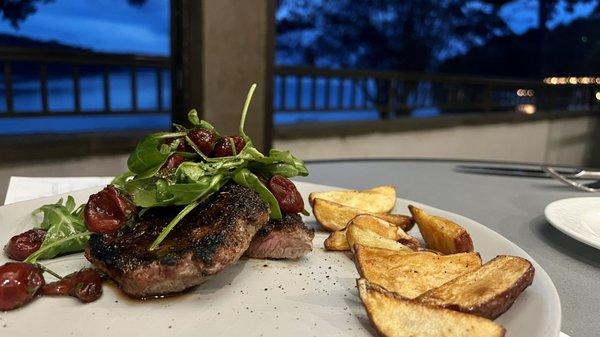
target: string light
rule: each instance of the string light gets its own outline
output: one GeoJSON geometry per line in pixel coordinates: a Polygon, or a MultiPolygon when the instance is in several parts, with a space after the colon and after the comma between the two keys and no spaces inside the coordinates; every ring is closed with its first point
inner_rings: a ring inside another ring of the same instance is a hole
{"type": "Polygon", "coordinates": [[[587,76],[583,77],[577,77],[571,76],[569,77],[547,77],[543,79],[543,83],[551,85],[567,85],[565,84],[573,85],[580,84],[585,85],[589,85],[600,84],[600,77],[591,77],[587,76]]]}
{"type": "Polygon", "coordinates": [[[534,95],[534,90],[530,89],[518,89],[516,92],[517,96],[522,97],[533,97],[534,95]]]}

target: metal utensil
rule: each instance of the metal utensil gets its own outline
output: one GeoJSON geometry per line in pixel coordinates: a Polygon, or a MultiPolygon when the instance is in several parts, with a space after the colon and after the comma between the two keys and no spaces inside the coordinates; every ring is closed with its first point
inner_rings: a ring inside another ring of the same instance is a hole
{"type": "MultiPolygon", "coordinates": [[[[589,192],[600,192],[600,180],[584,184],[577,182],[566,176],[560,173],[556,169],[549,167],[543,166],[542,169],[550,174],[550,176],[563,183],[567,185],[575,188],[582,191],[589,192]]],[[[584,172],[586,171],[581,171],[584,172]]]]}
{"type": "MultiPolygon", "coordinates": [[[[486,166],[464,165],[455,165],[455,170],[460,172],[482,174],[501,175],[540,178],[551,178],[551,175],[541,167],[529,167],[507,166],[486,166]]],[[[579,169],[555,168],[555,171],[569,179],[600,179],[600,171],[592,171],[579,169]]]]}

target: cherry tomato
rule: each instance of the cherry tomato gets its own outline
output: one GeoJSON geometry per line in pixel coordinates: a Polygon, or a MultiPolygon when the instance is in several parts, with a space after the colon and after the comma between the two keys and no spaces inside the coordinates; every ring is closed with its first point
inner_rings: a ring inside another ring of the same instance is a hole
{"type": "Polygon", "coordinates": [[[166,163],[162,166],[161,170],[170,171],[175,169],[180,165],[186,160],[185,157],[181,156],[182,155],[173,154],[167,159],[166,163]]]}
{"type": "Polygon", "coordinates": [[[24,305],[33,300],[38,291],[45,283],[43,276],[43,272],[38,268],[31,264],[16,262],[10,262],[0,266],[0,310],[5,311],[15,309],[24,305]]]}
{"type": "Polygon", "coordinates": [[[135,205],[125,197],[113,186],[109,185],[99,192],[90,196],[84,210],[84,215],[86,226],[90,231],[94,232],[107,234],[116,232],[125,222],[130,215],[136,210],[135,205]]]}
{"type": "Polygon", "coordinates": [[[177,138],[171,138],[166,140],[165,143],[165,144],[169,145],[173,143],[175,140],[179,140],[179,143],[176,150],[180,152],[193,152],[193,151],[189,146],[187,143],[186,139],[184,137],[181,137],[177,138]]]}
{"type": "Polygon", "coordinates": [[[210,156],[216,143],[218,138],[217,134],[213,131],[202,129],[198,130],[193,130],[189,131],[187,135],[190,139],[203,154],[207,156],[210,156]]]}
{"type": "Polygon", "coordinates": [[[25,260],[27,257],[39,249],[43,242],[47,231],[37,228],[36,229],[32,229],[17,235],[13,236],[5,247],[5,254],[10,258],[14,260],[21,261],[25,260]]]}
{"type": "Polygon", "coordinates": [[[277,200],[281,210],[284,213],[300,213],[304,208],[304,202],[301,195],[292,181],[280,175],[274,175],[269,181],[268,187],[277,200]]]}
{"type": "Polygon", "coordinates": [[[235,154],[239,153],[245,147],[246,143],[244,139],[240,136],[227,136],[222,138],[216,143],[212,157],[221,157],[230,156],[234,155],[231,143],[233,142],[236,152],[235,154]]]}
{"type": "Polygon", "coordinates": [[[45,295],[67,295],[75,297],[85,304],[97,300],[102,294],[102,284],[103,280],[100,274],[95,270],[88,268],[84,268],[84,269],[66,276],[61,280],[47,284],[42,289],[42,293],[45,295]]]}

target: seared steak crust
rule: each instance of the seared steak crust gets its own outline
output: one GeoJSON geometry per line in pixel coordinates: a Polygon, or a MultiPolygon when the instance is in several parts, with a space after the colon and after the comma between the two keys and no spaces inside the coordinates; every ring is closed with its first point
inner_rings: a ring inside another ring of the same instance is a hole
{"type": "Polygon", "coordinates": [[[268,207],[253,190],[234,184],[229,184],[203,203],[181,220],[156,251],[149,251],[148,248],[161,231],[173,218],[181,208],[169,207],[151,209],[132,225],[121,228],[117,234],[92,234],[86,252],[87,259],[105,272],[118,283],[124,292],[135,297],[147,297],[182,291],[190,287],[200,284],[209,276],[215,274],[236,262],[248,247],[255,233],[269,221],[268,207]]]}
{"type": "Polygon", "coordinates": [[[299,214],[285,214],[282,220],[270,220],[267,225],[260,229],[253,239],[249,247],[243,255],[247,257],[265,259],[297,259],[305,255],[312,250],[312,241],[314,237],[314,230],[307,228],[299,214]]]}

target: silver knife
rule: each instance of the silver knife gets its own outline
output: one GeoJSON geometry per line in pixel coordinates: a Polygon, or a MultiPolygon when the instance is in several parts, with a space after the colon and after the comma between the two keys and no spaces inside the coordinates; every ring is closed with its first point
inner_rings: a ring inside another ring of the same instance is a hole
{"type": "MultiPolygon", "coordinates": [[[[459,172],[470,173],[495,175],[499,175],[523,177],[544,178],[551,178],[550,174],[546,172],[541,167],[528,167],[506,166],[486,166],[464,165],[456,165],[455,170],[459,172]]],[[[555,169],[559,173],[570,179],[600,179],[600,171],[593,171],[578,169],[559,168],[561,169],[555,169]]]]}

